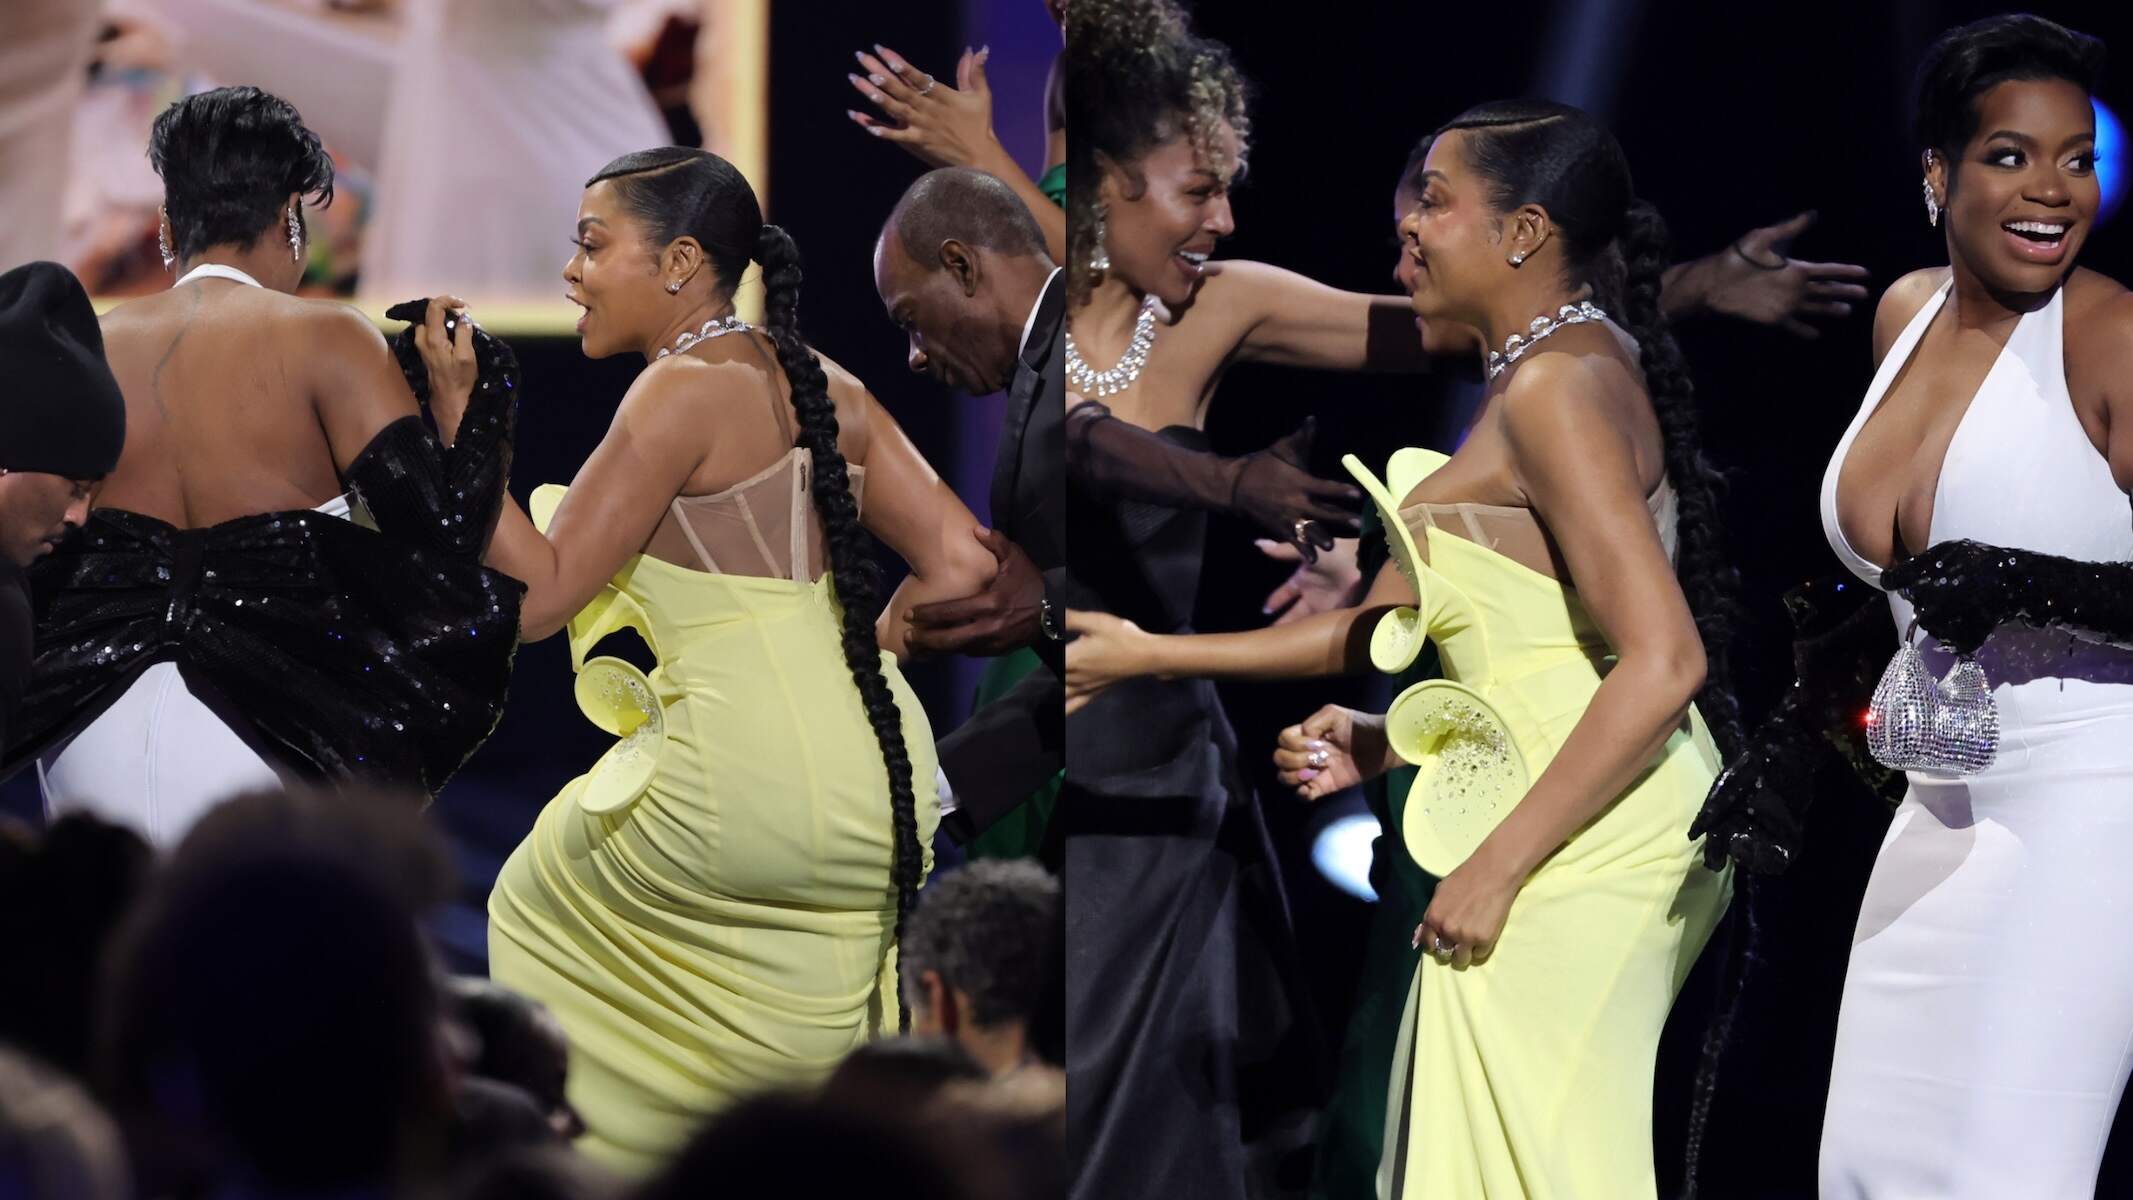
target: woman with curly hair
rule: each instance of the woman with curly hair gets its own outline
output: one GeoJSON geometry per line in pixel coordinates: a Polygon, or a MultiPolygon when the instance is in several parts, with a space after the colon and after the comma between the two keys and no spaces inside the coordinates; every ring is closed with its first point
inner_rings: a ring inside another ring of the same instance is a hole
{"type": "Polygon", "coordinates": [[[1723,663],[1734,580],[1719,551],[1715,476],[1700,454],[1689,378],[1658,305],[1665,250],[1664,223],[1634,196],[1620,146],[1582,112],[1545,103],[1499,103],[1474,108],[1437,132],[1410,183],[1416,202],[1401,221],[1414,309],[1431,329],[1476,329],[1490,347],[1484,408],[1455,456],[1406,449],[1393,457],[1385,486],[1354,463],[1379,500],[1400,569],[1382,571],[1362,607],[1253,633],[1158,637],[1115,617],[1078,615],[1084,636],[1069,652],[1116,676],[1122,661],[1157,677],[1284,678],[1406,666],[1425,635],[1437,643],[1446,678],[1409,689],[1383,717],[1329,707],[1284,734],[1276,763],[1306,797],[1328,794],[1413,760],[1422,769],[1399,821],[1408,852],[1438,881],[1414,938],[1433,953],[1417,967],[1392,1072],[1395,1125],[1381,1176],[1393,1195],[1632,1196],[1652,1193],[1651,1081],[1659,1034],[1673,998],[1727,903],[1727,877],[1704,866],[1686,832],[1737,720],[1723,663]]]}
{"type": "MultiPolygon", "coordinates": [[[[1247,1175],[1275,1172],[1308,1141],[1308,1114],[1321,1101],[1323,1063],[1279,879],[1258,803],[1238,766],[1234,736],[1210,681],[1138,679],[1109,689],[1067,717],[1067,779],[1057,817],[1066,878],[1068,1119],[1076,1198],[1247,1194],[1247,1175]]],[[[1250,262],[1203,271],[1208,256],[1232,227],[1227,195],[1245,157],[1244,85],[1224,46],[1193,36],[1181,11],[1164,0],[1077,0],[1067,8],[1068,248],[1067,389],[1176,445],[1205,451],[1204,415],[1213,384],[1229,361],[1258,359],[1335,369],[1422,369],[1427,361],[1402,298],[1343,293],[1287,271],[1250,262]]],[[[1071,609],[1115,613],[1166,633],[1190,629],[1207,514],[1102,494],[1077,475],[1068,483],[1076,524],[1066,587],[1071,609]]],[[[1298,539],[1322,532],[1299,520],[1298,539]]]]}
{"type": "Polygon", "coordinates": [[[819,1082],[857,1044],[903,1025],[892,951],[926,870],[937,815],[934,738],[889,652],[902,653],[908,607],[977,591],[995,568],[969,513],[857,379],[811,350],[798,331],[800,255],[789,233],[764,221],[752,188],[728,162],[703,151],[665,147],[612,161],[587,184],[566,276],[587,355],[640,354],[652,362],[624,396],[610,431],[569,486],[538,489],[531,518],[509,506],[490,549],[493,562],[528,585],[521,630],[537,640],[568,625],[580,707],[621,740],[550,803],[500,873],[490,902],[491,975],[549,1007],[573,1045],[569,1097],[596,1155],[624,1169],[649,1170],[682,1145],[707,1114],[766,1088],[819,1082]],[[879,536],[913,568],[879,626],[867,534],[879,536]],[[625,628],[641,633],[658,664],[647,674],[615,658],[585,658],[602,638],[625,628]],[[735,316],[732,296],[750,262],[761,265],[767,321],[758,329],[735,316]]]}

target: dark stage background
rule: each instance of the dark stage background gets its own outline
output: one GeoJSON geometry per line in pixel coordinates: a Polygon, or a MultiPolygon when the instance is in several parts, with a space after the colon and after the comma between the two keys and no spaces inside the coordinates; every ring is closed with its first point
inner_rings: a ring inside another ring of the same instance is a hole
{"type": "MultiPolygon", "coordinates": [[[[1195,9],[1202,32],[1230,43],[1255,86],[1249,176],[1234,196],[1237,233],[1218,254],[1274,262],[1344,288],[1393,291],[1392,188],[1413,142],[1472,102],[1537,93],[1580,105],[1609,119],[1629,153],[1639,190],[1669,217],[1679,259],[1716,251],[1750,228],[1818,208],[1821,222],[1793,248],[1800,257],[1866,264],[1875,291],[1906,271],[1947,261],[1920,203],[1918,157],[1907,136],[1910,77],[1924,47],[1945,27],[2007,9],[1975,3],[1717,5],[1680,0],[1565,0],[1522,8],[1386,2],[1315,6],[1304,19],[1293,6],[1200,2],[1195,9]]],[[[1805,853],[1789,874],[1760,889],[1760,952],[1724,1065],[1700,1175],[1705,1197],[1812,1197],[1816,1148],[1842,978],[1854,919],[1888,812],[1864,792],[1826,799],[1810,816],[1805,853]]],[[[1726,519],[1754,621],[1735,658],[1748,715],[1758,719],[1790,679],[1789,643],[1777,596],[1797,581],[1842,570],[1823,542],[1815,507],[1824,466],[1870,381],[1870,311],[1825,326],[1820,341],[1704,318],[1679,330],[1701,397],[1707,451],[1733,479],[1726,519]]],[[[1224,379],[1208,425],[1219,450],[1255,449],[1318,414],[1317,470],[1337,477],[1343,452],[1377,463],[1396,444],[1448,444],[1461,385],[1243,366],[1224,379]]],[[[1325,703],[1361,701],[1363,686],[1258,684],[1223,689],[1283,856],[1308,967],[1330,1025],[1349,1006],[1368,907],[1327,883],[1309,861],[1310,838],[1329,815],[1281,791],[1266,761],[1276,731],[1325,703]]],[[[1727,934],[1723,928],[1675,1011],[1659,1063],[1655,1133],[1663,1196],[1678,1192],[1691,1079],[1727,934]]],[[[1243,524],[1217,522],[1200,598],[1202,629],[1238,629],[1263,624],[1260,603],[1286,572],[1258,555],[1243,524]]],[[[2133,105],[2133,5],[2040,3],[2036,10],[2109,41],[2119,57],[2100,99],[2123,114],[2133,105]]],[[[2133,281],[2133,219],[2121,215],[2090,240],[2082,265],[2133,281]]],[[[2099,1195],[2133,1195],[2125,1136],[2115,1139],[2099,1195]]]]}

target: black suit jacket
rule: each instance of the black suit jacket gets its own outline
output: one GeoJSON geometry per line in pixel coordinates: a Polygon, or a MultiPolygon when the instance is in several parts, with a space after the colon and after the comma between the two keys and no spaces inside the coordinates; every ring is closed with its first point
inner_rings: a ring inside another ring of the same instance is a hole
{"type": "MultiPolygon", "coordinates": [[[[1065,411],[1064,348],[1065,272],[1054,273],[1039,301],[1034,322],[1011,385],[991,495],[993,525],[1022,548],[1044,575],[1046,596],[1062,615],[1066,552],[1063,424],[1065,411]]],[[[943,824],[959,843],[973,838],[1050,780],[1064,766],[1063,645],[1042,637],[1033,647],[1045,663],[938,743],[939,759],[958,800],[958,809],[943,824]]]]}

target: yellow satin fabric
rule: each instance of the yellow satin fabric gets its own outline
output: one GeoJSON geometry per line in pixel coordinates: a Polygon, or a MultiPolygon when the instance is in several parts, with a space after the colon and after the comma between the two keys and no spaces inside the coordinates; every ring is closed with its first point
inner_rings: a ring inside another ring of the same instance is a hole
{"type": "MultiPolygon", "coordinates": [[[[1648,1200],[1656,1194],[1651,1127],[1653,1071],[1659,1037],[1671,1004],[1730,898],[1730,874],[1709,872],[1686,834],[1721,763],[1701,718],[1692,708],[1688,719],[1629,788],[1542,865],[1523,886],[1488,960],[1458,970],[1424,954],[1416,971],[1393,1067],[1380,1197],[1563,1200],[1648,1200]]],[[[1405,531],[1418,604],[1400,619],[1437,643],[1446,678],[1467,686],[1516,746],[1526,779],[1539,779],[1591,702],[1614,659],[1573,589],[1487,547],[1394,511],[1387,529],[1405,531]]],[[[1397,502],[1447,459],[1433,452],[1409,448],[1396,455],[1380,493],[1397,502]]],[[[1427,797],[1412,793],[1403,812],[1409,851],[1427,859],[1468,836],[1431,837],[1427,797]]],[[[1410,634],[1387,630],[1388,649],[1397,650],[1410,634]]]]}
{"type": "MultiPolygon", "coordinates": [[[[501,870],[489,903],[491,976],[549,1007],[570,1039],[569,1098],[589,1126],[579,1148],[628,1173],[651,1171],[678,1149],[711,1112],[768,1088],[818,1083],[852,1048],[896,1027],[892,826],[886,766],[845,662],[830,576],[813,584],[699,572],[638,555],[569,627],[581,708],[621,740],[586,773],[563,788],[501,870]],[[599,639],[626,627],[641,633],[658,663],[648,675],[614,658],[585,660],[599,639]]],[[[924,712],[888,654],[882,656],[912,761],[920,839],[928,854],[938,819],[935,743],[924,712]]],[[[532,516],[543,529],[565,489],[550,484],[534,493],[532,516]]]]}

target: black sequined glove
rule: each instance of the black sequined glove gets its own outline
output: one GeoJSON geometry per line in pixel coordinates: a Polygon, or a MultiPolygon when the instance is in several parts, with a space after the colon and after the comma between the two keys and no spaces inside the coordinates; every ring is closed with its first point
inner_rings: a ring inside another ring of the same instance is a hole
{"type": "Polygon", "coordinates": [[[1886,607],[1876,590],[1849,580],[1812,582],[1788,593],[1784,601],[1795,626],[1794,657],[1797,681],[1773,713],[1751,734],[1747,746],[1716,780],[1688,836],[1703,837],[1706,862],[1715,870],[1729,856],[1746,872],[1776,875],[1799,853],[1803,819],[1817,791],[1818,772],[1841,760],[1873,790],[1892,802],[1901,796],[1903,778],[1873,760],[1865,744],[1863,715],[1896,644],[1886,607]]]}
{"type": "MultiPolygon", "coordinates": [[[[473,335],[478,379],[452,446],[445,448],[418,417],[407,417],[387,425],[353,461],[345,475],[382,531],[460,557],[480,557],[501,507],[511,463],[517,406],[518,363],[509,345],[470,323],[455,336],[473,335]]],[[[386,311],[388,319],[412,322],[393,342],[394,356],[417,399],[428,406],[429,378],[413,336],[426,317],[427,299],[396,305],[386,311]]]]}
{"type": "Polygon", "coordinates": [[[1962,540],[1943,542],[1883,573],[1883,587],[1899,591],[1913,604],[1919,625],[1949,650],[1964,656],[1975,654],[1997,626],[2010,622],[2064,629],[2085,640],[2133,647],[2133,563],[2098,563],[1962,540]]]}
{"type": "Polygon", "coordinates": [[[1068,411],[1066,450],[1068,470],[1095,495],[1183,508],[1233,512],[1250,520],[1315,561],[1317,550],[1331,549],[1335,538],[1359,535],[1362,494],[1356,487],[1314,476],[1307,469],[1316,418],[1308,418],[1298,430],[1265,449],[1238,457],[1220,456],[1175,445],[1157,435],[1115,418],[1105,406],[1089,400],[1068,411]]]}

